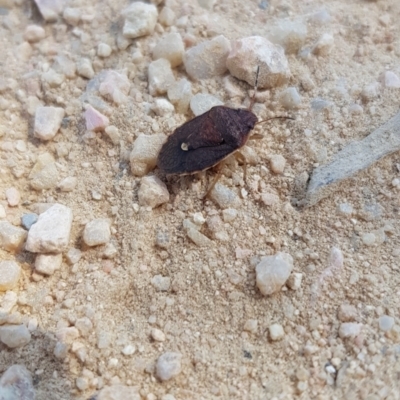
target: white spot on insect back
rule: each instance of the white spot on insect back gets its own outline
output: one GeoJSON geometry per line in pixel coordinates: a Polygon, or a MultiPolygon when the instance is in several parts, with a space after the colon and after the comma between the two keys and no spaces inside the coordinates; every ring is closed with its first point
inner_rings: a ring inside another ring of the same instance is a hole
{"type": "Polygon", "coordinates": [[[184,142],[181,144],[181,148],[183,151],[187,151],[189,150],[188,148],[188,144],[184,142]]]}

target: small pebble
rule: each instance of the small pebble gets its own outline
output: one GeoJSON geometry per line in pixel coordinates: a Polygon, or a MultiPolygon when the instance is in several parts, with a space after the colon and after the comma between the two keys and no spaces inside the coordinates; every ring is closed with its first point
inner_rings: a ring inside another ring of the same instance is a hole
{"type": "Polygon", "coordinates": [[[98,46],[97,51],[97,55],[102,58],[106,58],[110,56],[112,52],[112,49],[108,44],[104,43],[100,43],[98,46]]]}
{"type": "Polygon", "coordinates": [[[198,212],[193,214],[193,221],[195,224],[200,226],[204,224],[206,221],[202,213],[200,212],[198,212]]]}
{"type": "Polygon", "coordinates": [[[159,357],[156,364],[156,375],[161,381],[165,381],[169,380],[177,375],[181,372],[181,364],[182,354],[175,352],[166,352],[159,357]]]}
{"type": "Polygon", "coordinates": [[[50,1],[46,0],[35,0],[35,2],[41,14],[45,21],[49,22],[53,22],[57,20],[58,16],[62,13],[64,6],[64,2],[61,0],[54,0],[50,1]]]}
{"type": "Polygon", "coordinates": [[[148,206],[152,208],[155,208],[163,204],[168,202],[170,196],[167,188],[164,182],[162,182],[157,176],[154,175],[150,176],[146,176],[141,179],[140,187],[138,191],[138,200],[140,205],[144,206],[148,206]]]}
{"type": "Polygon", "coordinates": [[[383,315],[379,317],[379,328],[380,330],[385,332],[389,331],[393,328],[395,321],[393,317],[387,315],[383,315]]]}
{"type": "Polygon", "coordinates": [[[25,30],[24,35],[24,39],[29,42],[34,43],[32,42],[37,42],[45,38],[45,31],[42,26],[34,25],[28,25],[25,30]]]}
{"type": "Polygon", "coordinates": [[[280,20],[270,29],[270,33],[268,36],[272,43],[281,45],[285,50],[285,54],[294,54],[298,52],[305,42],[307,35],[307,26],[301,21],[280,20]]]}
{"type": "Polygon", "coordinates": [[[257,65],[260,69],[258,80],[258,88],[261,89],[271,88],[285,84],[288,80],[290,76],[290,71],[288,62],[284,53],[284,49],[280,46],[272,43],[263,37],[259,36],[253,36],[245,38],[239,39],[233,42],[232,49],[226,61],[226,65],[233,76],[241,80],[245,81],[250,85],[254,87],[257,65]]]}
{"type": "Polygon", "coordinates": [[[362,242],[367,246],[371,246],[375,244],[376,238],[375,234],[371,233],[366,233],[362,235],[362,242]]]}
{"type": "Polygon", "coordinates": [[[49,153],[41,153],[37,158],[37,160],[31,171],[29,175],[30,184],[34,190],[40,191],[48,189],[52,189],[56,187],[59,177],[58,170],[53,156],[49,153]]]}
{"type": "Polygon", "coordinates": [[[329,54],[331,52],[334,45],[334,38],[331,34],[325,33],[318,39],[318,40],[315,44],[312,49],[313,54],[320,56],[325,56],[329,54]]]}
{"type": "Polygon", "coordinates": [[[96,396],[96,400],[140,400],[144,398],[139,394],[137,386],[126,386],[119,383],[114,385],[102,388],[100,392],[96,396]]]}
{"type": "Polygon", "coordinates": [[[21,197],[20,192],[14,187],[12,187],[6,190],[6,196],[8,204],[10,207],[14,207],[18,205],[20,201],[21,197]]]}
{"type": "Polygon", "coordinates": [[[101,73],[101,82],[99,87],[99,91],[102,96],[118,105],[121,104],[126,104],[129,100],[128,94],[131,88],[131,83],[125,72],[120,72],[113,70],[106,70],[101,73]]]}
{"type": "Polygon", "coordinates": [[[76,248],[70,248],[66,254],[66,258],[67,262],[71,265],[73,265],[79,262],[82,256],[82,251],[76,248]]]}
{"type": "Polygon", "coordinates": [[[68,348],[67,344],[61,342],[57,342],[54,348],[54,349],[53,353],[56,358],[61,360],[66,358],[68,354],[68,348]]]}
{"type": "MultiPolygon", "coordinates": [[[[187,50],[184,56],[183,62],[187,73],[191,78],[196,80],[207,79],[224,74],[227,70],[226,61],[231,48],[230,41],[222,35],[220,35],[210,40],[203,42],[196,46],[194,46],[187,50]]],[[[253,85],[254,83],[254,77],[253,79],[253,85]]]]}
{"type": "Polygon", "coordinates": [[[81,18],[82,12],[80,8],[66,7],[63,12],[63,17],[66,22],[70,25],[74,26],[78,25],[79,22],[81,18]]]}
{"type": "Polygon", "coordinates": [[[387,88],[400,88],[400,79],[394,72],[390,71],[385,71],[380,75],[380,79],[379,79],[382,85],[387,88]]]}
{"type": "Polygon", "coordinates": [[[343,304],[339,307],[338,314],[338,319],[342,322],[347,322],[354,321],[358,318],[358,313],[356,307],[352,305],[348,304],[343,304]]]}
{"type": "Polygon", "coordinates": [[[239,207],[241,203],[239,198],[234,191],[219,183],[216,184],[210,193],[210,198],[218,204],[221,208],[232,207],[239,207]]]}
{"type": "Polygon", "coordinates": [[[170,287],[171,282],[171,278],[169,277],[165,277],[161,275],[156,275],[151,279],[151,283],[155,288],[156,290],[161,292],[168,291],[170,287]]]}
{"type": "Polygon", "coordinates": [[[191,227],[186,230],[188,236],[197,246],[202,247],[209,247],[213,245],[213,242],[207,237],[201,233],[196,229],[191,227]]]}
{"type": "Polygon", "coordinates": [[[92,79],[95,75],[91,61],[87,58],[81,58],[78,62],[77,67],[77,71],[79,75],[83,77],[88,79],[92,79]]]}
{"type": "Polygon", "coordinates": [[[71,209],[61,204],[55,204],[39,215],[38,221],[30,228],[26,244],[26,250],[36,253],[60,253],[66,250],[69,240],[72,224],[73,215],[71,209]]]}
{"type": "Polygon", "coordinates": [[[10,290],[16,287],[18,283],[21,273],[21,268],[15,261],[9,260],[0,261],[0,292],[10,290]]]}
{"type": "Polygon", "coordinates": [[[285,335],[285,333],[283,327],[279,324],[271,324],[273,325],[269,326],[269,331],[270,337],[272,341],[278,341],[283,339],[285,335]]]}
{"type": "Polygon", "coordinates": [[[156,45],[153,50],[153,57],[155,60],[161,58],[167,59],[170,63],[172,68],[179,66],[183,62],[184,48],[184,44],[182,38],[180,34],[176,32],[172,32],[164,36],[156,45]]]}
{"type": "Polygon", "coordinates": [[[83,236],[83,240],[86,245],[91,247],[100,245],[105,244],[109,242],[111,237],[110,220],[104,218],[100,218],[91,221],[86,224],[84,229],[83,236]]]}
{"type": "Polygon", "coordinates": [[[13,253],[19,251],[22,247],[26,239],[27,233],[23,228],[14,226],[7,221],[0,221],[0,248],[13,253]]]}
{"type": "Polygon", "coordinates": [[[192,111],[195,116],[198,116],[210,110],[213,106],[223,105],[223,102],[217,98],[213,96],[208,94],[199,93],[191,97],[190,103],[190,107],[192,111]]]}
{"type": "Polygon", "coordinates": [[[278,205],[280,201],[279,196],[276,194],[274,193],[265,192],[261,193],[261,201],[267,206],[272,207],[278,205]]]}
{"type": "Polygon", "coordinates": [[[33,224],[37,222],[38,218],[38,215],[35,213],[27,213],[29,214],[24,214],[21,218],[21,223],[23,227],[27,230],[29,230],[33,224]]]}
{"type": "Polygon", "coordinates": [[[86,123],[86,129],[89,131],[97,132],[98,131],[104,131],[104,130],[109,124],[109,118],[102,114],[90,105],[88,105],[84,114],[85,119],[86,123]]]}
{"type": "Polygon", "coordinates": [[[289,278],[287,282],[287,286],[291,289],[293,290],[297,290],[301,288],[301,284],[303,276],[303,274],[301,273],[292,273],[289,278]]]}
{"type": "Polygon", "coordinates": [[[238,214],[238,212],[236,209],[232,208],[228,208],[224,210],[223,210],[222,214],[224,222],[228,223],[234,221],[236,218],[238,214]]]}
{"type": "Polygon", "coordinates": [[[169,100],[175,107],[177,112],[182,113],[186,113],[188,109],[192,95],[192,84],[186,79],[184,78],[174,83],[169,87],[167,92],[169,100]]]}
{"type": "Polygon", "coordinates": [[[118,252],[115,246],[111,243],[107,243],[104,248],[102,255],[104,258],[111,259],[115,257],[118,252]]]}
{"type": "Polygon", "coordinates": [[[256,284],[260,291],[264,295],[271,295],[281,290],[282,287],[286,282],[290,275],[293,268],[293,258],[289,254],[280,252],[276,254],[277,255],[264,257],[260,263],[256,267],[256,284]]]}
{"type": "Polygon", "coordinates": [[[373,82],[365,86],[361,92],[361,97],[364,103],[366,103],[373,100],[379,96],[381,91],[381,85],[377,82],[373,82]]]}
{"type": "Polygon", "coordinates": [[[169,87],[173,85],[175,81],[170,62],[167,59],[161,58],[158,59],[149,63],[148,72],[149,93],[153,96],[166,93],[168,91],[169,87]]]}
{"type": "Polygon", "coordinates": [[[155,114],[163,117],[171,115],[174,111],[174,107],[168,100],[161,98],[155,99],[155,103],[152,109],[155,114]]]}
{"type": "Polygon", "coordinates": [[[297,90],[295,87],[288,87],[280,94],[280,98],[279,98],[281,105],[285,108],[289,110],[297,109],[300,107],[302,99],[297,90]]]}
{"type": "Polygon", "coordinates": [[[112,125],[110,125],[105,128],[105,132],[110,139],[114,145],[118,145],[120,141],[120,135],[119,131],[117,127],[112,125]]]}
{"type": "Polygon", "coordinates": [[[49,107],[39,107],[36,109],[34,125],[34,136],[42,140],[47,141],[53,139],[57,133],[61,126],[62,121],[64,117],[65,113],[64,109],[59,107],[49,107]]]}
{"type": "Polygon", "coordinates": [[[122,349],[122,353],[126,356],[129,356],[134,354],[136,350],[135,346],[131,345],[127,345],[122,349]]]}
{"type": "Polygon", "coordinates": [[[276,174],[282,174],[284,170],[286,163],[286,162],[285,158],[281,155],[272,155],[270,158],[270,163],[272,172],[273,172],[276,174]]]}
{"type": "Polygon", "coordinates": [[[353,213],[353,208],[350,204],[346,203],[340,203],[337,208],[338,213],[344,216],[351,216],[353,213]]]}
{"type": "Polygon", "coordinates": [[[147,135],[142,134],[138,136],[133,145],[133,147],[129,157],[130,157],[130,165],[132,174],[138,176],[143,176],[153,169],[154,169],[157,163],[157,158],[162,146],[168,137],[164,133],[159,133],[161,134],[147,135]]]}
{"type": "Polygon", "coordinates": [[[253,333],[257,333],[258,325],[258,320],[254,319],[248,319],[245,324],[243,329],[248,332],[253,333]]]}
{"type": "Polygon", "coordinates": [[[65,80],[65,76],[62,74],[57,72],[51,68],[47,71],[48,72],[42,73],[41,77],[42,81],[48,85],[52,88],[56,88],[60,86],[65,80]]]}
{"type": "Polygon", "coordinates": [[[25,325],[21,324],[22,325],[6,325],[0,326],[0,341],[6,345],[10,348],[22,347],[31,341],[31,335],[28,329],[25,325]]]}
{"type": "Polygon", "coordinates": [[[157,21],[158,13],[157,8],[152,4],[148,4],[140,1],[133,3],[124,10],[123,10],[122,14],[125,19],[123,30],[123,36],[128,39],[136,39],[136,38],[152,34],[154,31],[157,21]]]}
{"type": "Polygon", "coordinates": [[[47,276],[52,275],[55,271],[56,270],[60,268],[62,263],[62,255],[61,253],[59,254],[40,254],[36,256],[35,263],[35,270],[40,273],[47,276]]]}
{"type": "Polygon", "coordinates": [[[156,240],[155,242],[156,246],[160,247],[165,249],[169,247],[170,243],[170,240],[168,232],[163,232],[159,231],[161,232],[157,232],[156,236],[156,240]]]}
{"type": "Polygon", "coordinates": [[[78,181],[76,177],[74,177],[70,176],[65,178],[58,184],[58,188],[63,192],[70,192],[74,190],[76,186],[78,181]]]}
{"type": "Polygon", "coordinates": [[[160,330],[156,328],[153,328],[151,331],[151,336],[154,341],[160,342],[164,342],[166,338],[164,333],[160,330]]]}
{"type": "Polygon", "coordinates": [[[170,8],[166,6],[164,7],[163,7],[159,15],[158,19],[161,24],[167,27],[172,26],[174,22],[176,17],[174,11],[170,8]]]}
{"type": "Polygon", "coordinates": [[[86,337],[89,336],[93,329],[93,324],[89,318],[87,317],[84,317],[77,319],[74,325],[79,330],[80,334],[82,337],[86,337]]]}
{"type": "Polygon", "coordinates": [[[341,339],[353,338],[357,337],[360,334],[361,330],[362,324],[351,322],[346,322],[341,324],[339,328],[339,335],[341,339]]]}

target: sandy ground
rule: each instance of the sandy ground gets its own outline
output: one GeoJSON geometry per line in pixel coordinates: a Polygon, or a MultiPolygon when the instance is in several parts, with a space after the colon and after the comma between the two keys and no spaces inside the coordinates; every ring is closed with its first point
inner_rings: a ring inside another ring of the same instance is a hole
{"type": "MultiPolygon", "coordinates": [[[[311,47],[325,32],[334,36],[332,52],[323,56],[287,55],[292,75],[289,85],[297,88],[303,100],[300,109],[289,112],[297,121],[275,121],[256,130],[266,136],[254,145],[260,162],[248,167],[248,182],[243,184],[243,169],[236,161],[225,167],[221,183],[242,195],[241,186],[247,193],[237,208],[237,219],[222,226],[230,240],[217,241],[206,223],[201,231],[214,242],[210,247],[200,248],[190,241],[182,227],[183,220],[199,212],[207,219],[223,212],[212,200],[199,200],[206,187],[206,176],[164,179],[171,194],[169,203],[152,210],[138,205],[138,190],[141,179],[130,174],[129,152],[138,133],[170,132],[193,115],[174,114],[167,118],[145,113],[145,104],[154,102],[147,89],[147,67],[151,59],[151,48],[170,28],[157,27],[154,34],[139,39],[123,51],[114,45],[121,28],[120,11],[128,5],[123,1],[70,1],[68,5],[80,7],[90,18],[73,28],[60,17],[55,23],[45,23],[31,1],[0,1],[1,63],[2,78],[16,82],[2,92],[2,107],[0,111],[1,153],[0,197],[8,221],[20,226],[20,217],[38,203],[60,203],[72,208],[74,219],[70,245],[82,250],[82,259],[73,267],[65,263],[50,277],[32,278],[34,255],[23,251],[15,255],[0,249],[0,259],[17,259],[24,271],[16,290],[19,300],[12,311],[39,322],[28,345],[13,350],[0,346],[0,373],[13,364],[23,364],[31,371],[38,399],[89,399],[103,387],[119,384],[136,387],[142,399],[161,399],[169,393],[176,399],[400,399],[400,284],[399,271],[400,255],[399,188],[391,183],[400,176],[400,156],[396,152],[342,183],[333,195],[310,208],[297,209],[294,205],[297,177],[328,161],[349,142],[362,139],[399,111],[400,89],[382,88],[377,96],[362,102],[361,92],[387,69],[400,76],[400,4],[398,0],[356,1],[217,1],[212,10],[201,9],[196,2],[167,1],[177,16],[188,15],[188,27],[176,28],[183,35],[189,32],[198,43],[220,33],[232,39],[253,35],[266,36],[274,22],[283,19],[306,21],[308,32],[303,48],[311,47]],[[90,139],[85,138],[82,96],[89,80],[76,76],[55,87],[39,86],[43,104],[65,107],[68,120],[54,139],[45,143],[32,136],[33,117],[26,112],[27,74],[38,71],[39,76],[60,52],[67,52],[76,63],[84,55],[92,60],[96,74],[105,69],[128,69],[135,96],[122,107],[108,102],[110,122],[119,128],[120,140],[115,146],[104,133],[90,139]],[[262,256],[285,252],[294,258],[294,272],[302,274],[301,288],[294,290],[285,287],[274,296],[262,296],[255,284],[255,267],[262,256]],[[38,155],[46,151],[55,155],[60,177],[75,176],[79,179],[74,192],[66,193],[56,188],[40,192],[31,189],[28,177],[38,155]],[[83,226],[93,218],[112,218],[112,242],[119,252],[111,261],[102,259],[103,247],[86,248],[81,241],[83,226]],[[70,325],[83,316],[91,317],[93,331],[74,340],[63,360],[54,356],[57,328],[70,325]],[[182,372],[165,383],[155,377],[155,362],[165,350],[182,353],[182,372]],[[26,55],[21,45],[25,28],[31,24],[43,26],[47,35],[26,55]],[[272,174],[268,160],[272,154],[282,155],[287,163],[283,174],[272,174]],[[360,323],[356,337],[341,338],[338,331],[344,322],[360,323]],[[15,186],[22,196],[18,207],[8,207],[4,191],[15,186]],[[151,282],[156,274],[171,278],[168,291],[158,291],[151,282]],[[106,59],[97,58],[95,49],[100,42],[109,43],[114,52],[106,59]],[[319,97],[332,103],[328,110],[313,112],[309,102],[319,97]],[[279,323],[285,331],[282,340],[271,341],[269,326],[279,323]],[[155,237],[161,231],[170,237],[167,249],[155,247],[155,237]],[[269,207],[260,200],[261,191],[278,195],[278,200],[269,207]],[[394,326],[387,332],[378,323],[386,315],[394,318],[394,326]],[[131,57],[136,47],[142,49],[143,61],[133,66],[131,57]],[[331,262],[332,248],[340,249],[344,264],[331,262]],[[165,334],[165,341],[155,341],[150,334],[155,327],[165,334]],[[352,213],[338,212],[338,206],[345,203],[353,207],[352,213]],[[321,23],[314,14],[322,10],[331,18],[321,23]],[[27,144],[23,153],[12,146],[19,140],[27,144]],[[75,351],[84,345],[86,360],[80,360],[75,351]],[[349,316],[340,316],[339,309],[351,304],[349,316]],[[127,356],[120,351],[131,344],[136,352],[127,356]],[[88,387],[82,391],[75,384],[80,377],[88,387]],[[362,107],[359,115],[349,111],[355,103],[362,107]],[[375,242],[367,246],[368,233],[375,233],[375,242]],[[101,195],[99,200],[93,199],[93,190],[101,195]],[[106,345],[99,350],[99,339],[106,345]]],[[[194,93],[207,92],[231,105],[222,77],[192,83],[194,93]]],[[[278,105],[279,88],[270,90],[268,102],[254,106],[260,120],[271,112],[289,114],[278,105]]],[[[251,89],[245,82],[235,81],[244,103],[251,89]]],[[[175,77],[187,77],[183,66],[174,69],[175,77]]]]}

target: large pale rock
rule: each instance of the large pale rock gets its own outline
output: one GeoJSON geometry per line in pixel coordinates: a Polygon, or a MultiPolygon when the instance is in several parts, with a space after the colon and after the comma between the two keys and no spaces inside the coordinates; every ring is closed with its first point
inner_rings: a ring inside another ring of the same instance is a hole
{"type": "Polygon", "coordinates": [[[221,35],[204,42],[187,50],[184,56],[184,64],[186,71],[190,77],[197,80],[210,78],[224,74],[227,68],[226,63],[228,55],[231,49],[230,43],[228,39],[221,35]]]}
{"type": "Polygon", "coordinates": [[[162,146],[165,142],[167,138],[166,134],[159,133],[161,134],[147,135],[142,134],[138,136],[134,143],[133,148],[130,155],[130,161],[131,171],[133,175],[139,176],[143,176],[147,174],[150,170],[154,169],[157,163],[157,158],[162,146]]]}
{"type": "Polygon", "coordinates": [[[125,21],[123,29],[123,35],[125,38],[132,39],[151,34],[153,33],[157,20],[158,14],[157,8],[153,4],[149,4],[138,1],[133,3],[121,13],[125,17],[125,21]]]}
{"type": "Polygon", "coordinates": [[[283,49],[280,45],[275,45],[265,38],[258,36],[254,36],[236,40],[233,44],[232,49],[226,61],[226,65],[232,75],[239,79],[244,81],[253,86],[255,83],[257,67],[260,68],[258,80],[258,89],[271,88],[285,84],[288,80],[290,76],[290,69],[283,49]]]}
{"type": "Polygon", "coordinates": [[[19,250],[22,246],[26,238],[27,234],[23,228],[17,227],[11,224],[7,221],[0,221],[0,247],[7,251],[11,252],[15,252],[19,250]]]}
{"type": "Polygon", "coordinates": [[[29,231],[26,246],[26,250],[36,253],[59,253],[65,251],[68,245],[73,217],[71,209],[61,204],[55,204],[40,215],[37,222],[33,225],[29,231]]]}
{"type": "Polygon", "coordinates": [[[31,374],[23,365],[19,365],[15,364],[8,368],[3,374],[0,379],[0,399],[5,400],[35,400],[35,391],[33,386],[31,374]]]}

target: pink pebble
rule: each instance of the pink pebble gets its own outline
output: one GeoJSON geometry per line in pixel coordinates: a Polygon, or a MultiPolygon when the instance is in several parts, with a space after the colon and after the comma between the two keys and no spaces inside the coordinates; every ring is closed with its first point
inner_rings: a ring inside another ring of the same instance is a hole
{"type": "Polygon", "coordinates": [[[21,197],[19,192],[16,188],[12,187],[6,190],[6,196],[9,206],[13,207],[18,205],[21,197]]]}
{"type": "Polygon", "coordinates": [[[86,126],[87,130],[92,131],[101,131],[105,129],[109,124],[109,119],[91,106],[89,105],[86,110],[85,112],[86,126]]]}

